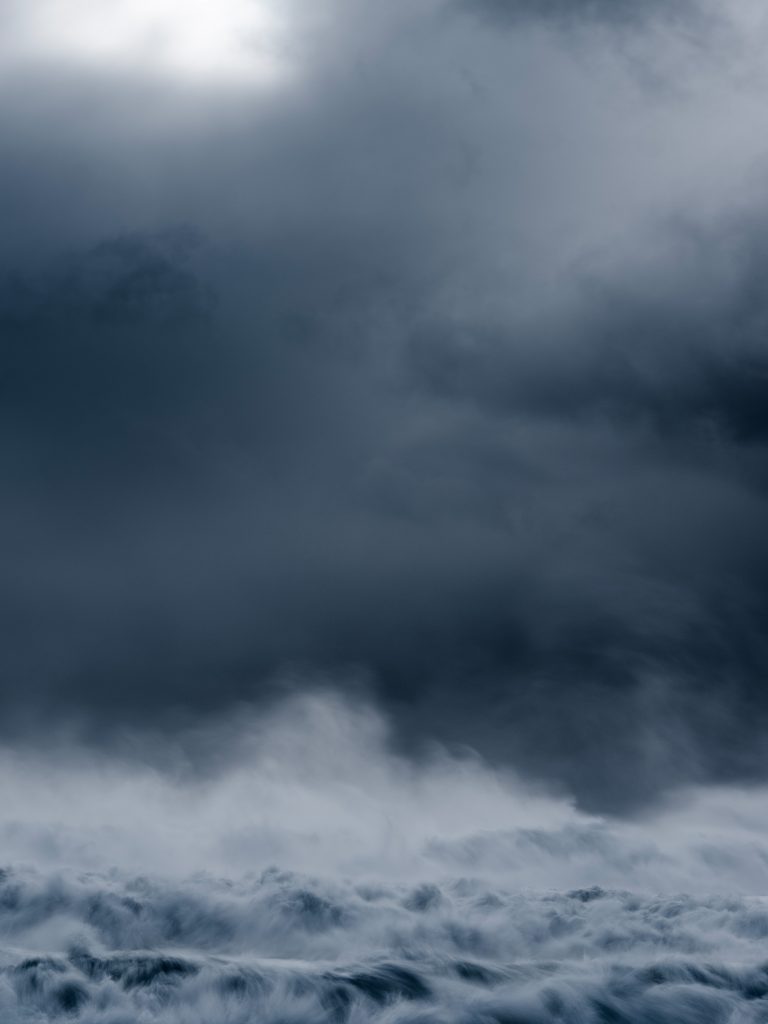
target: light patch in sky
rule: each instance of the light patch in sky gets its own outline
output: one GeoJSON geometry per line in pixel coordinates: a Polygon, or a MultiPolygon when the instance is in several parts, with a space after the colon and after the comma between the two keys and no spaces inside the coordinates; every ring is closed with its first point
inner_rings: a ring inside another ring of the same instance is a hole
{"type": "Polygon", "coordinates": [[[99,0],[33,0],[15,13],[4,27],[6,52],[21,60],[36,59],[63,61],[112,69],[119,72],[137,70],[146,74],[212,82],[252,82],[268,84],[282,79],[288,70],[280,51],[283,25],[272,8],[262,0],[99,0]]]}

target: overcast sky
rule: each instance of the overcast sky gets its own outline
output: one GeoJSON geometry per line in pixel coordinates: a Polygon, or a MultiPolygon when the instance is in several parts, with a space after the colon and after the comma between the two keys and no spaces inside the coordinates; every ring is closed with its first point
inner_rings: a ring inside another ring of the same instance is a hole
{"type": "Polygon", "coordinates": [[[392,720],[397,743],[416,754],[433,740],[469,747],[575,796],[585,810],[635,811],[679,783],[765,780],[768,715],[768,205],[768,14],[758,0],[438,0],[221,0],[216,4],[106,0],[99,16],[87,0],[0,0],[0,560],[0,720],[7,735],[39,739],[55,723],[72,723],[103,745],[132,729],[163,737],[227,713],[239,701],[265,705],[286,688],[322,686],[368,693],[392,720]]]}

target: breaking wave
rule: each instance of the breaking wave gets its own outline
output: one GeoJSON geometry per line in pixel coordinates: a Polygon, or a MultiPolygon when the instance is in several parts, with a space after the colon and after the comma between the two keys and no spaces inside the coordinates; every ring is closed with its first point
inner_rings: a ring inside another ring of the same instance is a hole
{"type": "Polygon", "coordinates": [[[418,766],[390,752],[384,722],[372,710],[317,696],[296,699],[264,717],[221,727],[211,746],[229,750],[229,758],[203,774],[186,771],[180,756],[167,759],[162,772],[126,759],[118,763],[58,749],[48,756],[6,750],[2,763],[0,842],[6,867],[0,873],[0,1022],[22,1024],[69,1020],[83,1024],[361,1024],[368,1021],[390,1024],[750,1024],[768,1020],[768,827],[762,820],[763,792],[691,792],[641,822],[608,821],[582,814],[565,799],[538,792],[469,755],[453,756],[438,750],[418,766]]]}

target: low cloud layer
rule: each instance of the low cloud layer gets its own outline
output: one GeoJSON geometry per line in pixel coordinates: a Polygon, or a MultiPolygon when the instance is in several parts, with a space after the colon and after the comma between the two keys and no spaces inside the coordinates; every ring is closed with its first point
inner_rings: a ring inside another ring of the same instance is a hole
{"type": "Polygon", "coordinates": [[[728,892],[757,897],[768,883],[768,837],[758,810],[765,798],[764,789],[702,788],[671,793],[663,806],[633,822],[584,814],[564,795],[533,787],[508,769],[495,768],[472,753],[434,746],[418,766],[397,750],[394,726],[364,699],[346,700],[320,688],[308,696],[306,683],[267,712],[246,705],[217,722],[189,728],[159,755],[145,733],[123,735],[118,753],[98,754],[62,734],[41,751],[9,746],[2,751],[2,812],[0,831],[6,862],[55,873],[149,872],[155,878],[179,882],[201,872],[234,879],[274,867],[327,879],[371,879],[394,884],[438,883],[465,873],[514,890],[567,890],[595,885],[650,894],[728,892]]]}

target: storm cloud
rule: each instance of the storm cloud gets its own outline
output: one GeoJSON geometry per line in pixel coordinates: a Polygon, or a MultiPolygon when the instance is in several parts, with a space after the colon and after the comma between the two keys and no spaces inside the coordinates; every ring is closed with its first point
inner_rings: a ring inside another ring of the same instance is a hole
{"type": "Polygon", "coordinates": [[[322,8],[290,3],[277,53],[286,73],[268,84],[193,82],[22,47],[5,65],[0,130],[14,142],[3,157],[0,311],[2,730],[37,743],[53,720],[108,748],[127,730],[162,744],[242,701],[265,709],[298,677],[374,696],[394,722],[394,746],[418,758],[433,740],[463,746],[575,796],[586,810],[636,811],[681,784],[765,780],[768,554],[765,538],[768,226],[765,216],[765,41],[748,2],[712,21],[700,5],[601,3],[369,4],[338,1],[322,8]],[[576,49],[555,34],[505,30],[532,23],[583,27],[576,49]],[[598,27],[621,28],[622,41],[608,48],[598,27]]]}
{"type": "Polygon", "coordinates": [[[592,27],[596,25],[637,28],[660,19],[686,25],[702,14],[702,5],[685,0],[655,0],[640,4],[625,0],[465,0],[465,9],[491,18],[501,25],[510,25],[541,22],[559,27],[592,27]]]}

